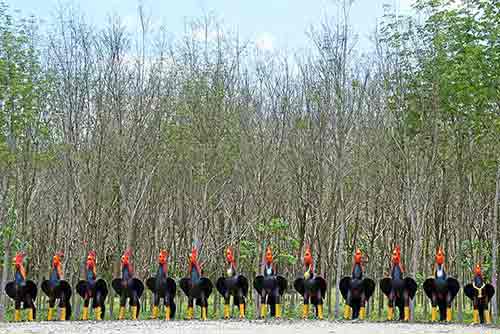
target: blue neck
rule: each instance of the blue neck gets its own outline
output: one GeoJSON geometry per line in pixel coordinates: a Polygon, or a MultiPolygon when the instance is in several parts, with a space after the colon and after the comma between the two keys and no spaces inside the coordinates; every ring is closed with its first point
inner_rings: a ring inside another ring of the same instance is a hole
{"type": "Polygon", "coordinates": [[[95,278],[94,273],[92,269],[87,269],[87,281],[92,282],[93,282],[96,280],[96,276],[95,278]]]}
{"type": "Polygon", "coordinates": [[[166,273],[164,269],[164,266],[161,264],[159,264],[159,267],[157,272],[157,276],[158,278],[162,277],[166,277],[166,273]]]}
{"type": "Polygon", "coordinates": [[[59,274],[56,268],[53,268],[50,275],[50,281],[53,283],[58,283],[60,279],[59,274]]]}
{"type": "Polygon", "coordinates": [[[196,267],[196,266],[193,265],[191,269],[191,281],[193,284],[199,281],[201,276],[196,267]]]}
{"type": "Polygon", "coordinates": [[[362,277],[363,275],[361,266],[359,264],[355,264],[353,269],[352,276],[353,279],[362,279],[362,277]]]}
{"type": "Polygon", "coordinates": [[[15,280],[16,284],[21,285],[25,283],[25,279],[24,278],[21,274],[19,270],[16,269],[15,276],[15,280]]]}
{"type": "Polygon", "coordinates": [[[132,278],[132,275],[131,274],[128,266],[122,266],[122,279],[125,280],[130,280],[128,279],[132,278]]]}
{"type": "Polygon", "coordinates": [[[401,279],[403,278],[403,274],[399,265],[394,265],[392,269],[391,276],[394,279],[401,279]]]}

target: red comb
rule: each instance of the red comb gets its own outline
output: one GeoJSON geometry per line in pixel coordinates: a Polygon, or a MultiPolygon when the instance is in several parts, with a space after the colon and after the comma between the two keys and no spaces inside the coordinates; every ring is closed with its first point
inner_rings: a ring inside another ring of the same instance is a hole
{"type": "Polygon", "coordinates": [[[128,256],[130,257],[132,256],[132,252],[131,248],[129,248],[125,250],[123,254],[124,256],[128,256]]]}
{"type": "Polygon", "coordinates": [[[477,275],[482,276],[481,267],[479,263],[477,263],[474,269],[474,273],[477,275]]]}
{"type": "Polygon", "coordinates": [[[26,253],[24,251],[20,251],[18,252],[17,252],[15,257],[14,260],[17,264],[21,264],[26,256],[26,253]]]}
{"type": "Polygon", "coordinates": [[[16,257],[22,258],[26,257],[27,254],[23,251],[19,251],[16,253],[16,257]]]}

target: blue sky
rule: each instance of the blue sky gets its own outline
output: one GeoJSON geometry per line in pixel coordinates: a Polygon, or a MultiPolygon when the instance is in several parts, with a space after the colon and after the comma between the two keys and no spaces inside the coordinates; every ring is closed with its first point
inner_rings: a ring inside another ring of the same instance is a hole
{"type": "MultiPolygon", "coordinates": [[[[337,7],[338,0],[141,0],[69,0],[6,0],[11,8],[19,9],[23,15],[34,15],[49,21],[58,5],[68,3],[76,5],[91,23],[101,27],[106,21],[109,14],[117,14],[123,18],[124,22],[132,28],[137,22],[137,6],[142,3],[146,13],[155,25],[165,24],[169,32],[176,36],[182,35],[185,30],[185,23],[192,18],[198,18],[211,13],[228,28],[233,31],[237,31],[243,39],[255,44],[260,48],[269,50],[282,49],[296,50],[306,46],[309,42],[305,33],[312,25],[317,24],[325,17],[335,15],[337,7]]],[[[369,45],[368,37],[373,31],[377,21],[384,14],[384,4],[389,4],[402,13],[407,12],[410,8],[412,0],[355,0],[351,10],[351,24],[360,37],[360,47],[365,47],[369,45]]]]}

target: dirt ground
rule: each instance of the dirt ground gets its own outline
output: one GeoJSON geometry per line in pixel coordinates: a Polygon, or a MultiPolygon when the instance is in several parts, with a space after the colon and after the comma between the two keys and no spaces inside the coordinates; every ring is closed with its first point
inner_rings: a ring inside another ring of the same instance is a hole
{"type": "Polygon", "coordinates": [[[178,334],[283,334],[318,334],[322,333],[333,334],[391,334],[395,333],[416,334],[452,333],[469,334],[487,334],[500,333],[500,328],[485,326],[478,326],[454,324],[434,324],[355,322],[300,321],[209,321],[205,322],[195,321],[170,321],[126,321],[82,322],[78,321],[64,322],[4,323],[0,324],[0,334],[90,334],[99,333],[122,334],[157,334],[161,333],[178,334]]]}

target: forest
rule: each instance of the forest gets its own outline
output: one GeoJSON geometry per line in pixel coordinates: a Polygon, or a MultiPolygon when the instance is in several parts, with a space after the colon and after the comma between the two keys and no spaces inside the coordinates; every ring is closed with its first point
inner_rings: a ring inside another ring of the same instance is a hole
{"type": "MultiPolygon", "coordinates": [[[[266,246],[272,247],[280,274],[292,280],[302,268],[302,253],[310,244],[317,269],[329,283],[324,315],[332,319],[341,318],[343,301],[336,287],[343,276],[351,273],[353,253],[358,246],[364,253],[366,275],[377,281],[388,273],[392,248],[400,244],[405,271],[420,285],[432,273],[436,248],[444,247],[447,269],[462,285],[472,280],[474,264],[481,262],[486,277],[497,289],[500,186],[500,2],[493,0],[471,0],[459,6],[440,0],[417,0],[414,15],[397,15],[389,6],[372,36],[370,50],[361,52],[349,19],[350,1],[339,2],[339,14],[326,19],[304,32],[309,37],[309,49],[285,52],[263,52],[210,16],[189,19],[185,34],[172,37],[165,26],[153,27],[142,7],[138,7],[138,31],[130,31],[120,17],[110,15],[106,26],[90,26],[82,12],[63,5],[48,23],[33,17],[23,17],[4,2],[0,2],[0,251],[1,276],[0,313],[2,320],[12,304],[2,290],[5,282],[12,279],[12,258],[18,250],[26,251],[28,276],[39,283],[48,276],[54,252],[64,251],[64,277],[74,286],[82,277],[86,255],[90,249],[97,253],[97,273],[108,281],[120,274],[120,258],[125,248],[133,249],[133,264],[138,277],[145,279],[155,271],[159,249],[167,249],[169,274],[179,279],[187,274],[188,258],[193,242],[201,246],[199,256],[205,275],[215,281],[223,272],[226,246],[234,247],[238,269],[251,280],[260,273],[266,246]]],[[[378,288],[368,310],[371,319],[383,319],[386,302],[378,288]]],[[[420,288],[415,299],[416,319],[428,319],[430,303],[420,288]]],[[[458,320],[470,317],[472,305],[461,291],[455,303],[458,320]]],[[[290,315],[299,314],[297,295],[290,288],[284,304],[290,315]]],[[[220,298],[216,295],[210,309],[211,316],[220,316],[220,298]]],[[[498,292],[492,303],[493,321],[498,321],[498,292]]]]}

